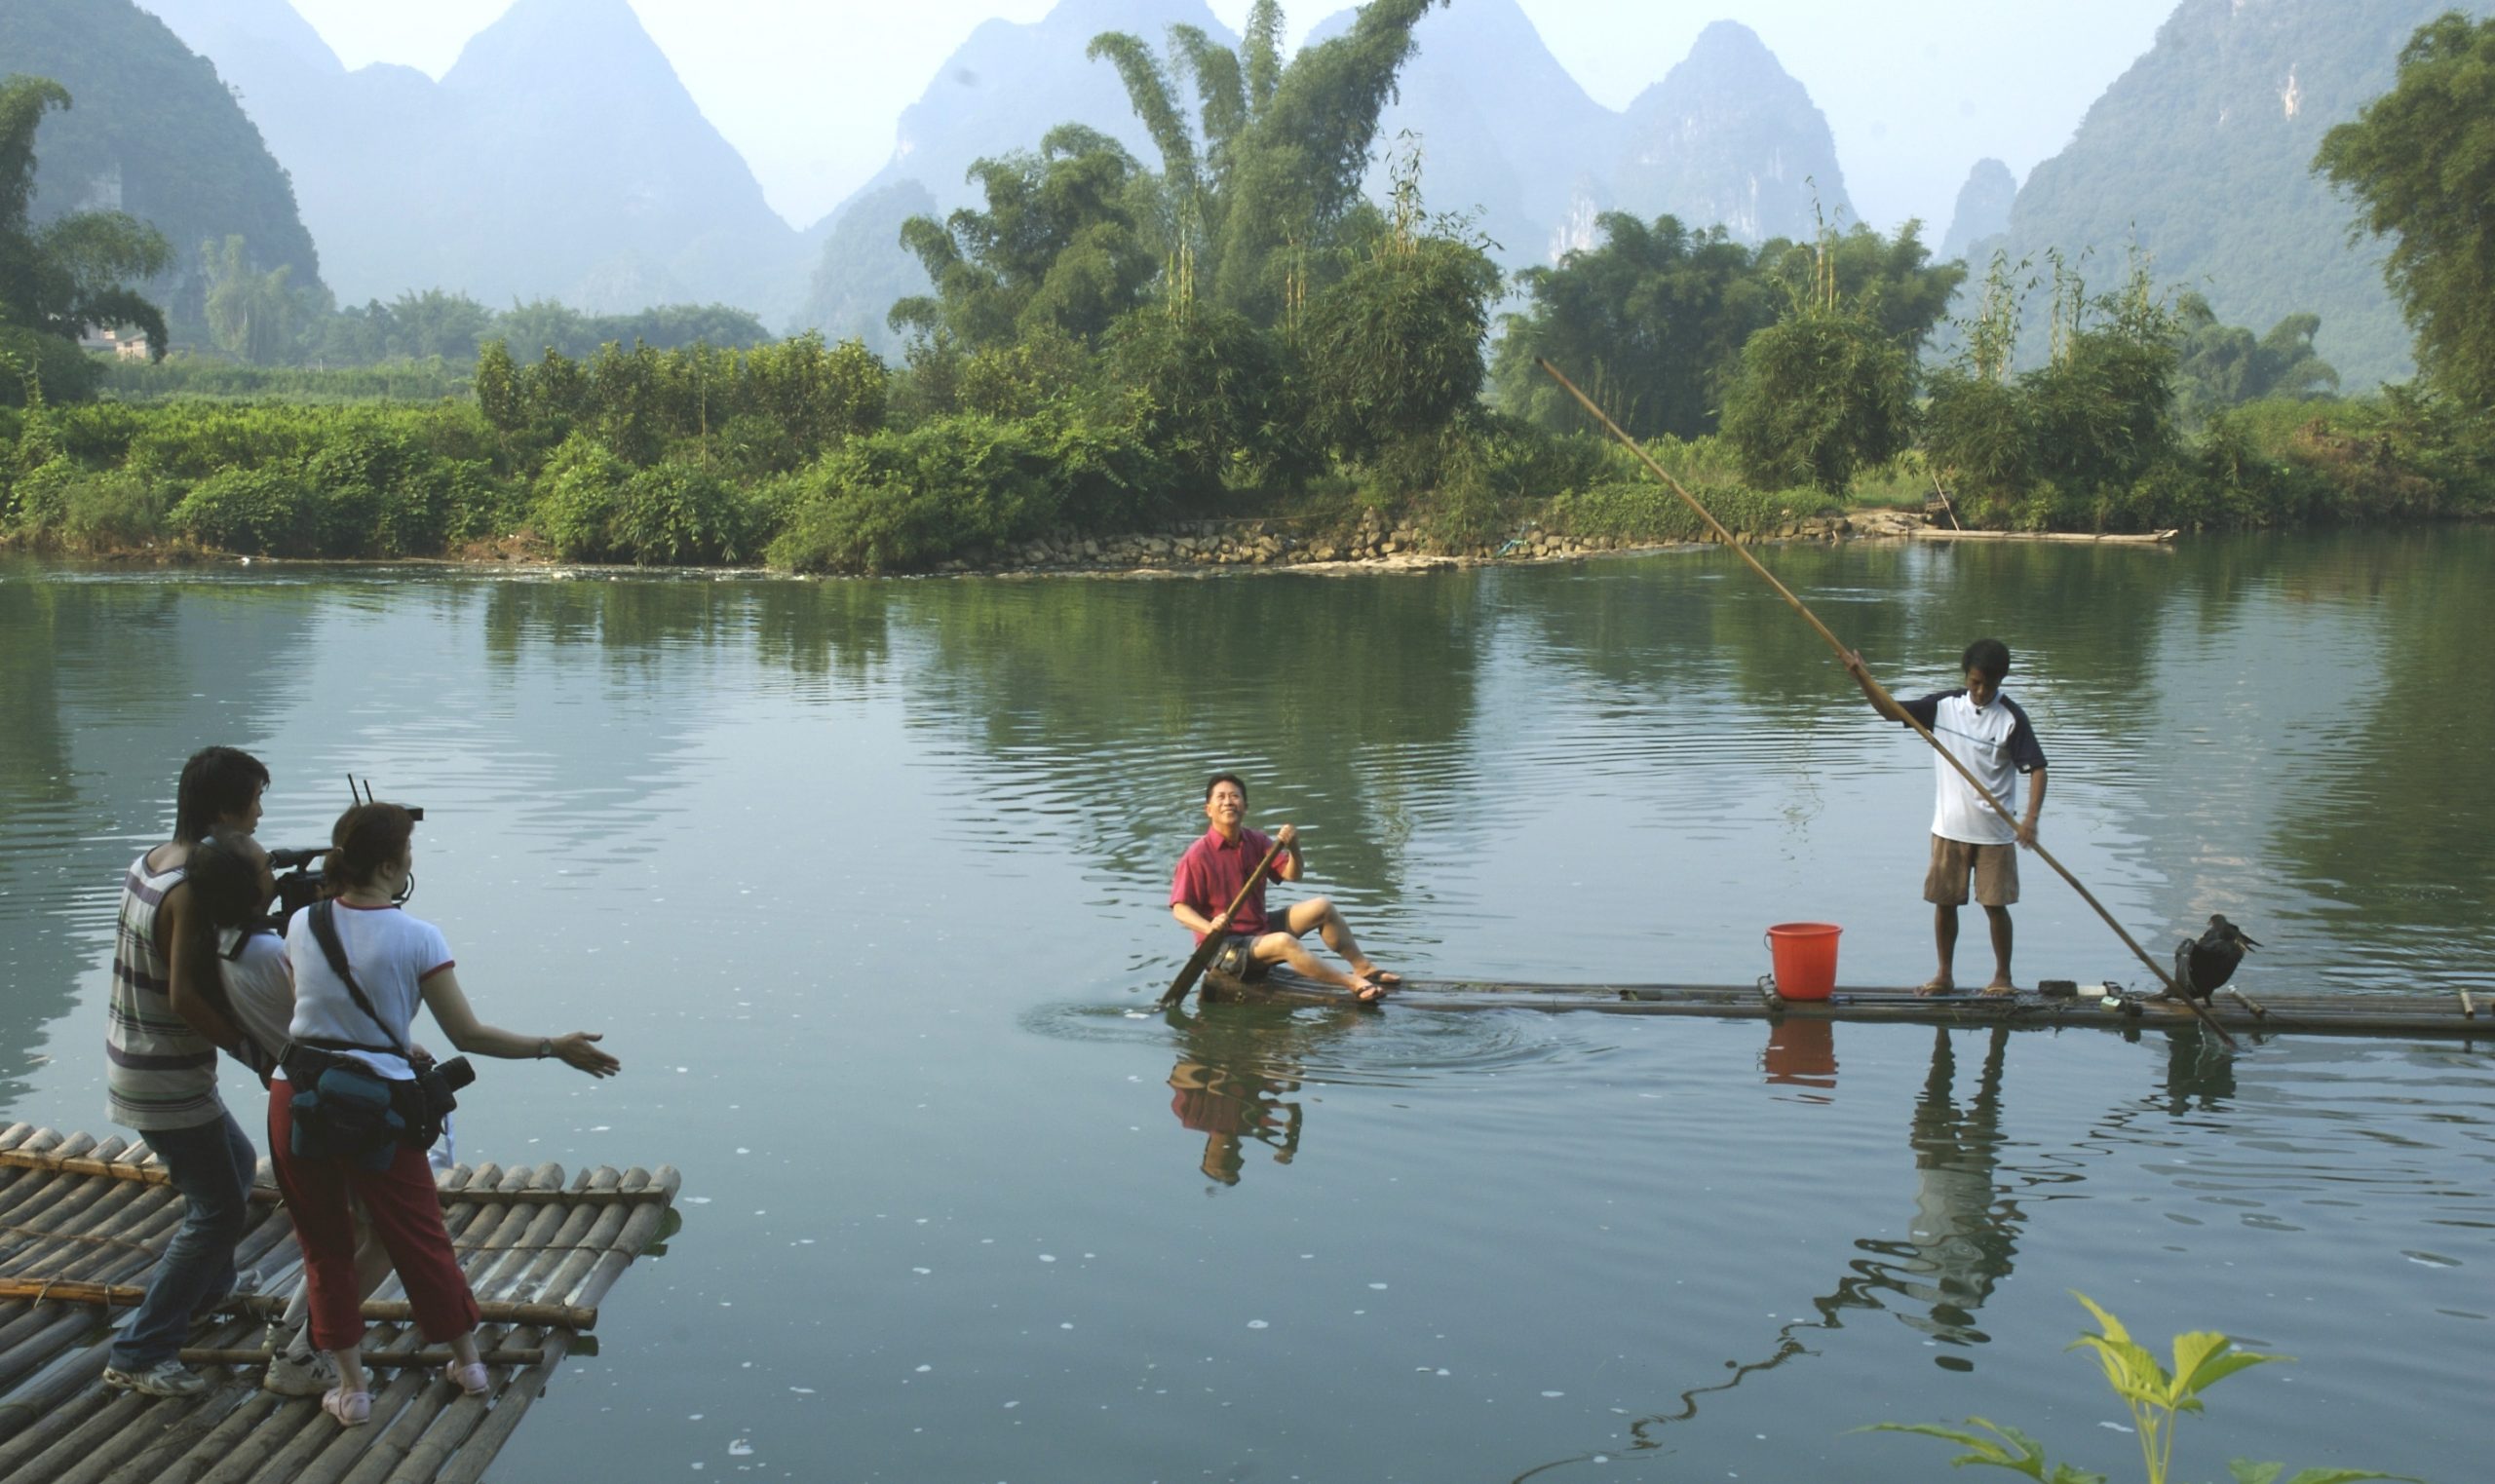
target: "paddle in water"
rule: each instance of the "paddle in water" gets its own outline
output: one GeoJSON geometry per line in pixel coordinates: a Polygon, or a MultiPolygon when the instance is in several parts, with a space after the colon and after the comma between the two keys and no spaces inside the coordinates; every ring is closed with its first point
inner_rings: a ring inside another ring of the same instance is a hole
{"type": "Polygon", "coordinates": [[[1251,870],[1241,888],[1221,914],[1221,931],[1208,932],[1159,1002],[1159,1008],[1167,1008],[1181,1002],[1219,951],[1226,938],[1229,923],[1256,890],[1286,847],[1284,839],[1278,837],[1263,857],[1251,870]]]}

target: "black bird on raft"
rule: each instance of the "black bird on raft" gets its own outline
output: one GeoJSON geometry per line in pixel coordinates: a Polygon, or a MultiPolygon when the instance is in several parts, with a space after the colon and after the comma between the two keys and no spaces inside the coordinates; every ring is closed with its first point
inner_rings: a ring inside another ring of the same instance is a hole
{"type": "Polygon", "coordinates": [[[2231,978],[2246,952],[2260,945],[2222,915],[2212,914],[2207,931],[2199,939],[2180,939],[2175,950],[2173,975],[2177,988],[2190,998],[2206,1001],[2231,978]]]}

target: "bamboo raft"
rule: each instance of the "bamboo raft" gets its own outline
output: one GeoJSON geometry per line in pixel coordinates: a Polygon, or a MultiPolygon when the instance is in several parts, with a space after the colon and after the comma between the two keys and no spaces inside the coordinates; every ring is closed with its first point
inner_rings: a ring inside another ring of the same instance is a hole
{"type": "Polygon", "coordinates": [[[1909,531],[1910,539],[1930,541],[2016,542],[2045,542],[2166,546],[2173,544],[2181,533],[2179,528],[2169,528],[2147,533],[2025,532],[1953,529],[1920,527],[1909,531]]]}
{"type": "Polygon", "coordinates": [[[593,1351],[598,1302],[661,1233],[681,1180],[673,1167],[583,1170],[567,1182],[560,1166],[459,1165],[438,1175],[446,1228],[485,1318],[478,1338],[492,1379],[488,1395],[470,1399],[440,1376],[447,1351],[424,1347],[395,1275],[365,1303],[365,1364],[374,1372],[370,1425],[343,1429],[320,1411],[317,1398],[287,1398],[262,1389],[264,1328],[300,1285],[303,1261],[264,1160],[236,1263],[261,1286],[198,1321],[182,1357],[216,1383],[202,1396],[164,1399],[103,1387],[110,1312],[138,1303],[147,1275],[181,1216],[181,1200],[144,1145],[15,1124],[0,1130],[0,1479],[65,1484],[470,1484],[482,1477],[568,1351],[593,1351]]]}
{"type": "MultiPolygon", "coordinates": [[[[2200,1023],[2180,1003],[2136,997],[2054,997],[2028,990],[2013,996],[1919,996],[1908,990],[1838,987],[1828,1000],[1788,1000],[1777,994],[1771,977],[1748,986],[1507,983],[1460,980],[1409,980],[1382,1003],[1430,1010],[1522,1009],[1775,1020],[1787,1018],[1977,1026],[2086,1027],[2121,1031],[2182,1029],[2200,1023]]],[[[2231,1031],[2255,1036],[2286,1033],[2495,1040],[2495,996],[2465,989],[2442,995],[2248,996],[2222,989],[2207,1007],[2213,1019],[2231,1031]]],[[[1212,969],[1204,976],[1202,998],[1209,1002],[1343,1007],[1359,1005],[1346,992],[1282,971],[1248,982],[1212,969]]]]}

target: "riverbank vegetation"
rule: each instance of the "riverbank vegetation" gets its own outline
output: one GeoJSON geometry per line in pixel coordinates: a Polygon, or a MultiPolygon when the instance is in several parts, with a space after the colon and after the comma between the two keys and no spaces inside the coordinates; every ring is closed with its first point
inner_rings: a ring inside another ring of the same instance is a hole
{"type": "MultiPolygon", "coordinates": [[[[636,563],[767,562],[798,571],[912,571],[991,560],[1038,539],[1285,515],[1315,536],[1387,519],[1435,551],[1489,554],[1528,528],[1609,543],[1696,539],[1699,524],[1538,369],[1542,358],[1571,372],[1737,533],[1761,536],[1846,505],[1946,502],[1947,519],[1991,529],[2130,531],[2417,519],[2489,511],[2495,450],[2464,395],[2464,295],[2428,316],[2443,340],[2420,385],[2344,400],[2302,315],[2258,333],[2161,290],[2141,262],[2092,292],[2079,263],[1990,263],[1964,321],[1943,320],[1967,269],[1931,260],[1914,224],[1747,246],[1670,218],[1600,217],[1597,244],[1505,283],[1469,217],[1428,209],[1417,142],[1392,144],[1384,203],[1362,194],[1381,109],[1431,0],[1372,0],[1347,33],[1285,58],[1280,9],[1260,0],[1236,50],[1178,26],[1165,54],[1121,33],[1096,39],[1155,145],[1151,163],[1093,130],[1065,125],[973,171],[984,204],[902,227],[934,288],[892,309],[909,343],[899,364],[809,335],[775,343],[736,311],[670,309],[605,320],[540,303],[496,315],[457,295],[416,294],[329,316],[318,331],[351,369],[251,365],[273,344],[305,345],[281,280],[254,279],[239,244],[211,253],[208,310],[226,360],[106,364],[76,355],[72,321],[146,321],[111,294],[135,269],[92,257],[74,303],[15,288],[47,237],[28,234],[23,194],[0,201],[0,244],[36,244],[0,264],[0,541],[97,552],[169,544],[294,556],[411,556],[474,550],[636,563]],[[2048,362],[2018,370],[2012,352],[2037,310],[2051,329],[2048,362]]],[[[0,165],[27,173],[41,95],[0,118],[0,165]]],[[[2333,145],[2347,171],[2371,156],[2333,145]]]]}

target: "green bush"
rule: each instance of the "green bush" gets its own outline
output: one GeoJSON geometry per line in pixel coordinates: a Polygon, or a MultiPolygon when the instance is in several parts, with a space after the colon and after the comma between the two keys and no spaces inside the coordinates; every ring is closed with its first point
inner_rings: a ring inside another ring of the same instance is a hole
{"type": "Polygon", "coordinates": [[[1205,494],[1215,493],[1227,479],[1290,478],[1323,466],[1300,411],[1288,345],[1233,312],[1199,305],[1183,320],[1159,307],[1129,313],[1113,326],[1102,358],[1101,376],[1111,386],[1138,391],[1147,400],[1141,428],[1179,479],[1205,494]]]}
{"type": "Polygon", "coordinates": [[[29,382],[40,388],[40,400],[47,404],[66,404],[90,398],[104,373],[105,362],[82,351],[74,341],[16,324],[0,324],[0,405],[22,406],[29,405],[29,382]]]}
{"type": "Polygon", "coordinates": [[[68,487],[59,526],[62,543],[76,551],[104,553],[152,545],[162,534],[173,497],[171,488],[125,470],[94,476],[68,487]]]}
{"type": "Polygon", "coordinates": [[[586,434],[575,434],[559,446],[539,476],[531,515],[538,534],[565,560],[602,561],[610,554],[610,526],[630,469],[597,439],[586,434]]]}
{"type": "Polygon", "coordinates": [[[171,521],[178,531],[201,545],[242,553],[298,556],[323,554],[313,543],[315,490],[298,470],[280,466],[229,469],[209,476],[192,488],[172,513],[171,521]]]}
{"type": "MultiPolygon", "coordinates": [[[[1546,509],[1545,522],[1564,535],[1632,542],[1692,542],[1711,539],[1704,522],[1672,491],[1646,475],[1635,480],[1609,480],[1555,498],[1546,509]]],[[[1816,490],[1761,491],[1739,485],[1691,484],[1684,478],[1683,483],[1708,511],[1737,536],[1758,534],[1818,509],[1823,499],[1816,490]]]]}
{"type": "Polygon", "coordinates": [[[807,472],[808,491],[793,509],[789,526],[770,546],[772,563],[798,570],[889,572],[922,569],[953,555],[1037,535],[1058,522],[1065,499],[1060,475],[1027,426],[967,413],[939,418],[907,432],[881,432],[851,441],[807,472]]]}
{"type": "Polygon", "coordinates": [[[1912,434],[1914,362],[1910,354],[1863,311],[1815,309],[1798,312],[1750,335],[1725,394],[1721,434],[1738,454],[1746,478],[1756,486],[1809,485],[1825,492],[1842,492],[1859,467],[1882,463],[1906,446],[1912,434]]]}
{"type": "Polygon", "coordinates": [[[605,540],[606,549],[644,566],[734,561],[748,553],[753,514],[738,492],[719,477],[688,465],[668,463],[633,473],[614,494],[605,540]]]}
{"type": "Polygon", "coordinates": [[[10,483],[6,524],[15,534],[45,538],[58,531],[66,515],[71,492],[81,481],[84,472],[65,455],[56,455],[18,475],[10,483]]]}

